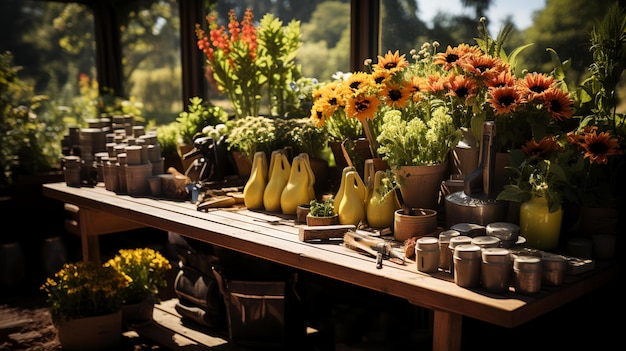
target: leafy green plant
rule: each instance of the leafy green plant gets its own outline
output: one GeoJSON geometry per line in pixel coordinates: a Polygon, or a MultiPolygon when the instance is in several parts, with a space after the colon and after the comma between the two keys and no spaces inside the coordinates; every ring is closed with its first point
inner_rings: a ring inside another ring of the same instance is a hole
{"type": "Polygon", "coordinates": [[[310,201],[310,215],[317,217],[331,217],[335,215],[334,208],[334,198],[330,197],[323,200],[319,201],[315,199],[310,201]]]}
{"type": "Polygon", "coordinates": [[[532,140],[528,142],[520,149],[510,150],[511,167],[506,167],[512,172],[510,184],[505,185],[503,190],[498,194],[497,199],[518,202],[524,202],[536,197],[545,197],[547,201],[550,212],[554,212],[560,209],[563,195],[568,193],[570,186],[565,172],[559,163],[559,159],[563,154],[564,149],[559,145],[555,137],[546,137],[538,142],[532,140]]]}
{"type": "Polygon", "coordinates": [[[226,122],[228,120],[228,116],[225,110],[218,106],[213,105],[199,97],[194,97],[190,99],[190,103],[188,106],[188,111],[184,111],[179,114],[176,120],[178,126],[179,142],[185,144],[192,145],[195,138],[200,135],[204,127],[226,122]]]}
{"type": "Polygon", "coordinates": [[[402,112],[395,110],[387,111],[383,117],[383,128],[377,139],[379,146],[378,151],[387,162],[391,168],[397,168],[408,165],[430,165],[439,164],[447,160],[450,149],[456,146],[461,136],[460,131],[455,128],[452,118],[444,107],[439,107],[434,110],[430,119],[422,118],[417,110],[409,121],[403,119],[402,112]]]}
{"type": "Polygon", "coordinates": [[[13,56],[9,51],[0,55],[0,117],[0,133],[2,140],[0,147],[0,190],[7,188],[12,184],[17,177],[24,175],[33,175],[41,172],[45,172],[59,168],[61,152],[61,139],[65,128],[61,118],[57,118],[56,111],[50,103],[47,96],[35,95],[34,87],[18,77],[19,69],[13,65],[13,56]]]}

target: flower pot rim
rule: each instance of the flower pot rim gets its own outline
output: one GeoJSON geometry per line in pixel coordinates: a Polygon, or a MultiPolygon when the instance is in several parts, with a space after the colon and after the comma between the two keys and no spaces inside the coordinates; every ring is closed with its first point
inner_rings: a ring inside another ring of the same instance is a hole
{"type": "Polygon", "coordinates": [[[425,216],[423,217],[430,216],[436,216],[438,211],[431,209],[417,207],[413,207],[412,209],[415,214],[412,215],[403,213],[403,209],[397,209],[394,213],[400,216],[425,216]],[[418,213],[422,211],[426,213],[418,213]]]}

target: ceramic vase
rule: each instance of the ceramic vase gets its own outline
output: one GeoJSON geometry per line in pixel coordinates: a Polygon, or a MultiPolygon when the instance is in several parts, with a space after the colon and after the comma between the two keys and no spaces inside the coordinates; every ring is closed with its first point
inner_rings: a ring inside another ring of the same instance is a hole
{"type": "Polygon", "coordinates": [[[520,224],[520,235],[526,239],[526,246],[537,249],[547,251],[553,250],[558,248],[563,214],[562,208],[555,212],[550,213],[546,197],[535,197],[530,200],[522,203],[520,206],[520,214],[519,218],[520,224]]]}

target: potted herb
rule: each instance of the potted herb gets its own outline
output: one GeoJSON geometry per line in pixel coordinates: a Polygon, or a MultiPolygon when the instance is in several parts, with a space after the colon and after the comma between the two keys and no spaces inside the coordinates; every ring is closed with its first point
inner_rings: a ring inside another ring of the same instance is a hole
{"type": "Polygon", "coordinates": [[[338,220],[338,214],[335,213],[334,208],[334,198],[330,197],[321,200],[313,199],[310,203],[310,211],[306,218],[307,225],[312,226],[328,225],[337,224],[338,220]]]}

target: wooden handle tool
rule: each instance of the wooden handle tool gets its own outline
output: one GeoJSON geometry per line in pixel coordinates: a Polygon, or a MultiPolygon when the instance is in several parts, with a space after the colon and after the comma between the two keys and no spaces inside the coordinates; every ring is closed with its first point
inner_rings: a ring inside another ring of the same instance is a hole
{"type": "Polygon", "coordinates": [[[325,226],[304,226],[299,228],[299,239],[304,242],[311,241],[315,241],[319,240],[324,241],[332,239],[342,239],[345,233],[350,230],[354,230],[356,229],[355,225],[329,225],[325,226]]]}

